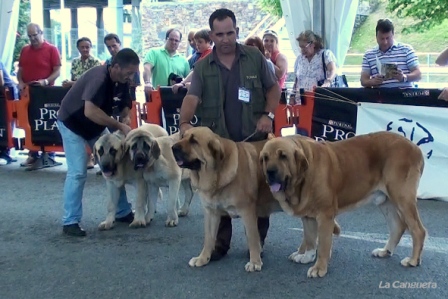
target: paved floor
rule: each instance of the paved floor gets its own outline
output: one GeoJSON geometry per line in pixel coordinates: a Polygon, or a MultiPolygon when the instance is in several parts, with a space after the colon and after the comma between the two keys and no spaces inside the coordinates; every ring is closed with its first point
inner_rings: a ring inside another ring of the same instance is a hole
{"type": "MultiPolygon", "coordinates": [[[[274,214],[265,249],[263,272],[257,273],[245,273],[244,268],[246,261],[246,244],[242,223],[238,219],[234,221],[234,237],[229,255],[221,261],[212,263],[203,268],[192,269],[188,265],[189,258],[199,254],[203,240],[203,218],[199,200],[195,197],[190,215],[181,219],[177,228],[165,228],[164,221],[166,216],[164,202],[159,203],[155,220],[149,227],[142,229],[130,229],[123,224],[107,232],[100,232],[96,228],[105,215],[106,197],[103,178],[95,176],[95,170],[90,170],[84,194],[84,210],[83,225],[89,234],[86,238],[76,239],[62,236],[60,222],[62,210],[61,196],[66,166],[31,172],[26,172],[15,164],[0,167],[0,299],[29,298],[196,298],[430,298],[448,298],[448,203],[432,201],[420,201],[419,206],[424,224],[428,230],[429,236],[426,242],[422,266],[415,268],[403,268],[398,262],[410,253],[410,238],[406,235],[393,257],[381,260],[370,257],[371,250],[383,245],[386,239],[387,228],[381,212],[374,206],[367,206],[337,217],[342,229],[342,235],[334,240],[333,252],[327,277],[319,279],[307,279],[306,274],[309,265],[294,264],[286,257],[295,250],[301,239],[301,222],[283,213],[274,214]],[[401,283],[412,282],[430,283],[431,288],[419,289],[397,288],[401,283]]],[[[129,198],[135,198],[135,191],[130,187],[129,198]]]]}

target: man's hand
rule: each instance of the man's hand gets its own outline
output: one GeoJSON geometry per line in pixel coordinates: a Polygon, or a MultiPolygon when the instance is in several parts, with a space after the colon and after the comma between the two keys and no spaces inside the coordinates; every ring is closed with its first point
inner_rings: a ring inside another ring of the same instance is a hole
{"type": "Polygon", "coordinates": [[[125,136],[132,130],[129,125],[123,123],[119,123],[119,129],[125,136]]]}
{"type": "Polygon", "coordinates": [[[326,79],[322,85],[320,86],[323,87],[331,87],[331,83],[330,80],[326,79]]]}
{"type": "Polygon", "coordinates": [[[29,83],[32,85],[46,86],[48,85],[48,81],[44,79],[39,79],[41,80],[36,80],[29,83]]]}
{"type": "Polygon", "coordinates": [[[173,85],[172,86],[172,90],[174,94],[177,94],[178,90],[183,87],[184,87],[184,84],[182,83],[177,83],[173,85]]]}
{"type": "Polygon", "coordinates": [[[268,116],[264,115],[258,120],[257,125],[257,130],[264,133],[268,133],[272,132],[272,122],[273,122],[268,116]]]}
{"type": "Polygon", "coordinates": [[[26,88],[27,85],[23,82],[19,82],[18,87],[19,85],[19,90],[22,91],[26,88]]]}
{"type": "Polygon", "coordinates": [[[448,87],[445,87],[442,91],[438,98],[438,99],[448,101],[448,87]]]}
{"type": "Polygon", "coordinates": [[[378,75],[376,76],[371,78],[370,80],[370,84],[373,88],[374,87],[381,85],[383,83],[384,79],[382,76],[378,75]]]}
{"type": "Polygon", "coordinates": [[[123,118],[122,119],[121,121],[122,123],[128,125],[129,127],[131,123],[131,119],[129,115],[123,118]]]}
{"type": "Polygon", "coordinates": [[[397,70],[392,72],[392,78],[398,80],[399,82],[403,82],[404,80],[404,75],[402,70],[401,69],[397,69],[397,70]]]}
{"type": "Polygon", "coordinates": [[[64,80],[62,83],[62,87],[67,88],[71,87],[74,83],[74,81],[64,80]]]}
{"type": "Polygon", "coordinates": [[[180,135],[181,137],[182,138],[184,134],[188,129],[193,128],[193,127],[190,123],[184,122],[179,126],[180,135]]]}
{"type": "Polygon", "coordinates": [[[148,82],[146,84],[145,82],[144,88],[145,92],[146,92],[150,93],[153,89],[154,91],[153,85],[152,87],[152,83],[148,82]]]}

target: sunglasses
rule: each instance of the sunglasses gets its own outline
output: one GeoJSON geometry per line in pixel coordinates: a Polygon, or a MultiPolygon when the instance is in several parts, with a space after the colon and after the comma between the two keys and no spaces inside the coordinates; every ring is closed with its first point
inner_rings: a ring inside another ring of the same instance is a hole
{"type": "Polygon", "coordinates": [[[301,49],[305,49],[309,47],[312,43],[311,41],[309,42],[304,46],[299,44],[299,48],[301,49]]]}

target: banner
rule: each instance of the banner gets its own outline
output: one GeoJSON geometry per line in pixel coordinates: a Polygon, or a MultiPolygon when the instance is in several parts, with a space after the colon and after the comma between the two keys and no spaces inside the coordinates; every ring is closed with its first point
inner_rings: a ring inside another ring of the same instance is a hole
{"type": "Polygon", "coordinates": [[[448,109],[436,107],[420,107],[400,105],[369,103],[359,103],[356,130],[356,135],[379,131],[388,131],[395,132],[406,137],[418,145],[421,150],[424,157],[425,164],[424,171],[418,190],[418,197],[425,199],[440,199],[448,202],[448,187],[447,183],[448,173],[448,109]]]}
{"type": "Polygon", "coordinates": [[[315,98],[312,120],[311,137],[319,141],[332,141],[343,140],[355,136],[356,126],[357,105],[351,102],[336,101],[332,100],[315,98]]]}
{"type": "MultiPolygon", "coordinates": [[[[179,131],[180,119],[180,109],[182,105],[183,98],[185,97],[187,90],[185,89],[180,89],[178,93],[174,94],[171,87],[160,87],[160,91],[162,103],[162,109],[161,113],[162,125],[167,131],[169,135],[171,135],[179,131]]],[[[200,120],[195,114],[190,123],[194,126],[200,125],[200,120]]]]}
{"type": "Polygon", "coordinates": [[[62,146],[62,140],[57,125],[57,111],[59,110],[61,101],[69,89],[61,87],[51,87],[29,86],[29,92],[30,100],[28,110],[28,116],[32,134],[32,142],[36,145],[51,146],[55,145],[58,146],[62,146]]]}

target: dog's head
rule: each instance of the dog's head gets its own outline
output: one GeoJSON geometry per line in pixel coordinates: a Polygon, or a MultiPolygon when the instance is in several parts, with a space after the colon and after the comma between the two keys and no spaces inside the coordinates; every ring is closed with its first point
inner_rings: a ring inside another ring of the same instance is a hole
{"type": "Polygon", "coordinates": [[[293,188],[295,184],[303,179],[308,168],[309,164],[303,149],[300,143],[292,142],[292,139],[285,137],[280,137],[268,140],[260,153],[260,163],[267,182],[272,192],[283,192],[288,188],[293,188]]]}
{"type": "Polygon", "coordinates": [[[213,168],[217,167],[224,158],[224,150],[219,138],[219,136],[214,133],[207,127],[196,127],[187,130],[182,138],[172,146],[172,150],[177,163],[182,168],[186,168],[195,171],[199,171],[203,165],[205,166],[213,168]]]}
{"type": "Polygon", "coordinates": [[[159,145],[157,142],[155,137],[149,132],[144,130],[134,129],[126,136],[125,142],[126,148],[129,154],[130,159],[134,164],[134,170],[143,169],[147,168],[152,166],[156,160],[160,157],[161,153],[159,145]]]}
{"type": "Polygon", "coordinates": [[[126,151],[125,148],[124,139],[121,135],[113,133],[114,134],[107,134],[103,135],[98,139],[94,145],[93,149],[93,153],[96,160],[103,174],[103,176],[107,178],[115,175],[117,169],[117,165],[120,163],[124,156],[126,151]]]}

